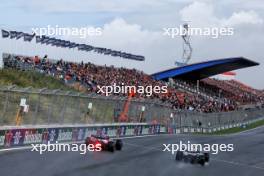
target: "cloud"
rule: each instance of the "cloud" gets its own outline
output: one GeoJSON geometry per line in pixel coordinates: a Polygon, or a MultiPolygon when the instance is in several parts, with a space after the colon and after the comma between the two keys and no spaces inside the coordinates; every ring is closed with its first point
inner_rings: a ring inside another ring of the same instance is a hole
{"type": "Polygon", "coordinates": [[[263,21],[259,15],[255,12],[251,10],[252,11],[246,11],[234,12],[231,17],[223,21],[223,24],[227,26],[233,26],[243,24],[251,24],[255,25],[258,24],[262,24],[263,22],[263,21]]]}
{"type": "Polygon", "coordinates": [[[103,26],[102,37],[98,37],[93,41],[101,45],[105,44],[106,45],[116,47],[127,47],[128,49],[135,48],[142,48],[142,49],[152,43],[157,38],[159,34],[155,32],[152,32],[142,28],[140,25],[136,24],[131,24],[127,23],[124,19],[120,18],[115,19],[109,23],[108,23],[103,26]],[[139,43],[143,43],[140,46],[139,43]]]}
{"type": "Polygon", "coordinates": [[[34,11],[38,11],[56,13],[68,13],[72,12],[79,13],[92,13],[107,12],[107,13],[111,12],[122,13],[122,12],[127,13],[134,11],[136,11],[141,8],[147,8],[156,7],[160,6],[164,4],[162,1],[156,0],[149,1],[149,0],[144,1],[140,0],[127,1],[119,0],[95,0],[97,1],[91,0],[67,0],[66,4],[64,0],[55,0],[57,1],[51,0],[40,1],[30,0],[25,1],[23,0],[16,0],[16,4],[18,4],[24,8],[28,10],[34,11]]]}
{"type": "Polygon", "coordinates": [[[184,21],[188,21],[195,26],[203,27],[207,27],[230,26],[235,26],[245,24],[252,24],[254,25],[263,23],[263,21],[259,15],[254,11],[253,10],[247,11],[245,11],[233,12],[231,16],[225,18],[217,17],[214,6],[212,3],[196,1],[194,2],[193,2],[189,5],[183,8],[180,12],[181,19],[184,21]]]}
{"type": "Polygon", "coordinates": [[[185,7],[179,12],[180,14],[181,20],[189,22],[193,25],[202,27],[211,25],[215,25],[219,23],[219,19],[216,18],[214,14],[214,8],[212,4],[201,2],[196,1],[185,7]]]}
{"type": "MultiPolygon", "coordinates": [[[[100,37],[91,37],[85,40],[77,38],[72,38],[73,41],[83,42],[91,45],[104,47],[146,56],[146,62],[139,62],[91,53],[82,53],[75,51],[67,52],[59,48],[53,48],[50,57],[55,58],[63,58],[76,61],[84,60],[103,65],[103,64],[121,66],[143,70],[148,73],[152,73],[173,67],[176,60],[181,62],[182,52],[182,40],[180,36],[173,39],[162,35],[162,27],[177,27],[185,20],[190,21],[191,26],[206,27],[219,27],[227,25],[232,25],[235,29],[235,35],[233,36],[214,39],[207,37],[191,37],[191,43],[194,50],[191,62],[199,62],[209,59],[213,59],[237,56],[244,56],[264,64],[262,47],[264,43],[264,37],[262,33],[264,29],[263,20],[263,10],[258,10],[261,8],[255,8],[262,1],[256,0],[252,0],[248,6],[249,2],[243,4],[233,0],[214,1],[212,0],[174,0],[135,0],[131,1],[115,0],[110,1],[104,0],[93,1],[73,0],[68,0],[66,4],[64,0],[26,1],[14,0],[16,3],[9,1],[6,11],[11,11],[12,15],[16,14],[15,7],[19,8],[19,12],[28,10],[24,16],[14,16],[12,19],[18,24],[22,24],[23,19],[30,22],[33,26],[38,25],[39,21],[44,21],[48,24],[53,24],[64,25],[62,21],[66,22],[70,21],[69,16],[75,15],[75,12],[80,12],[81,14],[76,21],[81,27],[88,22],[91,27],[99,24],[86,21],[92,19],[99,22],[104,34],[100,37]],[[35,20],[30,16],[44,12],[49,14],[44,14],[45,18],[35,20]],[[79,18],[86,19],[78,23],[79,18]],[[90,15],[81,13],[95,13],[90,15]]],[[[264,88],[264,82],[254,80],[253,77],[264,73],[263,65],[261,66],[238,71],[239,79],[257,87],[264,88]]],[[[6,47],[13,48],[13,44],[8,45],[2,44],[1,48],[6,47]]],[[[42,56],[46,51],[40,52],[37,46],[38,51],[32,50],[42,56]]],[[[21,52],[26,49],[20,49],[15,52],[21,52]]]]}

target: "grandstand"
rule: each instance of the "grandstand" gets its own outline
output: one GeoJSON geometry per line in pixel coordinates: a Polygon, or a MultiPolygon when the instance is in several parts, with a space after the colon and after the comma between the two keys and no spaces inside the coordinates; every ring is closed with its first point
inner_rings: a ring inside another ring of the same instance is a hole
{"type": "Polygon", "coordinates": [[[236,58],[230,58],[220,59],[203,62],[175,68],[159,72],[152,75],[154,79],[159,80],[168,80],[169,78],[173,78],[173,82],[179,86],[194,93],[197,93],[215,99],[219,99],[222,101],[230,100],[240,105],[247,104],[256,104],[259,100],[258,95],[261,92],[235,80],[230,80],[230,81],[214,79],[209,77],[230,71],[259,65],[260,64],[250,60],[242,57],[238,57],[236,58]]]}
{"type": "MultiPolygon", "coordinates": [[[[70,61],[74,58],[77,60],[84,60],[90,52],[97,54],[125,58],[126,60],[121,59],[120,62],[139,61],[145,61],[144,56],[136,55],[101,47],[97,47],[85,44],[80,44],[70,41],[54,38],[21,32],[13,30],[6,30],[2,29],[2,36],[1,40],[10,47],[3,46],[1,49],[0,62],[0,67],[22,70],[26,70],[35,71],[55,78],[81,92],[97,94],[98,92],[98,86],[107,86],[115,83],[119,86],[123,84],[130,86],[168,86],[168,93],[164,94],[154,94],[150,97],[144,94],[135,94],[134,99],[155,101],[169,105],[173,110],[182,111],[190,111],[207,113],[233,111],[248,106],[254,107],[263,103],[263,91],[254,89],[240,82],[233,80],[218,80],[211,77],[226,72],[259,65],[260,64],[242,57],[219,59],[193,64],[183,66],[163,71],[150,75],[136,69],[118,68],[113,66],[99,65],[81,62],[77,63],[70,61]],[[85,52],[85,58],[79,58],[75,52],[85,52]],[[49,49],[56,47],[57,52],[52,54],[49,49]],[[57,55],[62,50],[66,58],[60,59],[61,54],[57,55]],[[24,48],[25,45],[30,45],[29,49],[24,48]],[[45,56],[41,59],[39,55],[45,56]],[[22,49],[17,53],[18,48],[22,49]],[[49,59],[51,57],[56,59],[49,59]]],[[[127,97],[127,94],[114,94],[110,96],[127,97]]],[[[91,62],[96,61],[91,58],[91,62]]],[[[103,96],[105,94],[100,93],[99,94],[103,96]]]]}
{"type": "MultiPolygon", "coordinates": [[[[141,71],[133,69],[119,68],[104,66],[100,66],[90,63],[75,63],[62,60],[51,60],[47,58],[40,58],[37,56],[25,56],[10,54],[4,54],[4,67],[9,68],[23,70],[33,70],[56,78],[62,80],[68,85],[87,93],[97,93],[98,89],[98,85],[103,86],[115,83],[120,86],[123,82],[126,85],[140,85],[145,86],[149,85],[156,86],[168,85],[168,94],[154,94],[150,98],[143,94],[137,94],[135,98],[142,99],[150,99],[169,104],[173,109],[181,111],[192,111],[208,113],[215,112],[223,112],[236,110],[242,107],[242,105],[252,105],[254,106],[263,103],[263,96],[259,90],[256,90],[237,81],[221,81],[207,77],[235,69],[258,65],[259,64],[244,58],[236,58],[217,60],[190,65],[161,72],[152,75],[148,75],[141,71]],[[196,81],[201,79],[197,88],[196,81]]],[[[111,96],[120,96],[125,97],[125,94],[115,94],[111,96]]]]}

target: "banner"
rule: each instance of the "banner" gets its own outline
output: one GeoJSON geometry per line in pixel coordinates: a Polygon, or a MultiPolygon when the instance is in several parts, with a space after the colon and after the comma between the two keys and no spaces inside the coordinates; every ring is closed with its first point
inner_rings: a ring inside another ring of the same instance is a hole
{"type": "Polygon", "coordinates": [[[107,125],[109,126],[89,127],[74,127],[42,128],[38,128],[20,129],[0,130],[0,148],[7,148],[11,147],[22,146],[39,143],[48,143],[48,141],[51,143],[55,143],[56,141],[61,142],[73,142],[82,141],[93,134],[96,135],[103,135],[101,134],[107,135],[110,137],[115,137],[136,136],[145,135],[158,134],[162,132],[160,131],[161,125],[127,125],[115,126],[107,125]]]}
{"type": "Polygon", "coordinates": [[[88,52],[92,51],[99,54],[110,55],[114,57],[119,57],[127,59],[130,59],[138,61],[144,61],[145,57],[143,56],[135,55],[128,53],[120,51],[113,50],[101,47],[95,47],[90,45],[84,44],[79,44],[69,41],[49,37],[44,35],[40,36],[39,35],[26,33],[15,31],[7,31],[2,29],[2,38],[6,38],[15,39],[17,40],[23,37],[25,42],[31,42],[35,36],[35,43],[40,44],[52,45],[53,46],[67,48],[71,49],[72,48],[76,48],[81,51],[85,51],[88,52]]]}

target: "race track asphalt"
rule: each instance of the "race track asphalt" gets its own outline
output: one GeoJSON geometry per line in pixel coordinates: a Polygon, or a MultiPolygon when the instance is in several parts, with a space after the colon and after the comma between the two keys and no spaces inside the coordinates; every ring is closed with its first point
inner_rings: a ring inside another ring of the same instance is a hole
{"type": "Polygon", "coordinates": [[[0,153],[0,175],[3,176],[122,176],[198,176],[264,176],[264,127],[238,134],[226,136],[220,136],[182,135],[165,135],[149,137],[128,139],[124,139],[124,147],[122,151],[113,153],[103,152],[90,152],[85,155],[81,155],[77,152],[53,152],[45,153],[41,155],[36,152],[31,152],[30,150],[8,151],[0,153]],[[234,144],[234,152],[221,152],[216,155],[210,155],[211,161],[209,164],[203,167],[199,165],[193,165],[182,162],[177,162],[174,160],[175,156],[168,152],[162,152],[164,148],[162,144],[177,144],[181,140],[187,142],[188,140],[192,143],[226,144],[230,143],[234,144]]]}

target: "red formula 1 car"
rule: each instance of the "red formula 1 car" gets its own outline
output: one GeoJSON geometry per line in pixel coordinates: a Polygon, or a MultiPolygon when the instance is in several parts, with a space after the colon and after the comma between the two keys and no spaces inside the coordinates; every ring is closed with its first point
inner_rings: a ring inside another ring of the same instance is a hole
{"type": "Polygon", "coordinates": [[[122,150],[123,144],[123,143],[121,139],[113,140],[108,137],[110,136],[100,135],[91,135],[91,136],[86,138],[85,143],[88,147],[89,144],[98,145],[96,144],[101,144],[102,151],[107,151],[114,152],[116,150],[120,150],[118,151],[122,150]]]}

